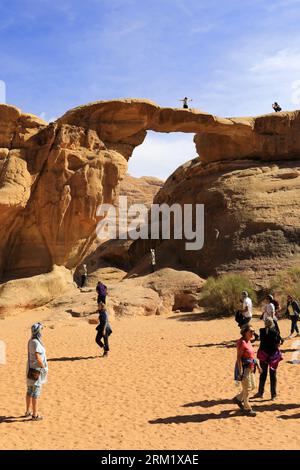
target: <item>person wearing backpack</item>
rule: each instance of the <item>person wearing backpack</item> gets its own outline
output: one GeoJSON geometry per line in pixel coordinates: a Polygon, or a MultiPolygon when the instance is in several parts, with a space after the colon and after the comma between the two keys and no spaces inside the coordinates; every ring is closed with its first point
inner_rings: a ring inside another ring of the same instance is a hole
{"type": "Polygon", "coordinates": [[[106,304],[107,291],[107,287],[100,281],[99,280],[96,287],[96,291],[98,295],[97,301],[98,305],[99,305],[101,301],[102,303],[106,304]]]}
{"type": "Polygon", "coordinates": [[[299,331],[299,329],[297,323],[299,319],[300,309],[298,302],[296,301],[292,295],[288,295],[287,300],[287,307],[286,314],[291,320],[291,332],[288,338],[289,339],[291,339],[294,332],[297,332],[296,336],[300,336],[299,331]]]}

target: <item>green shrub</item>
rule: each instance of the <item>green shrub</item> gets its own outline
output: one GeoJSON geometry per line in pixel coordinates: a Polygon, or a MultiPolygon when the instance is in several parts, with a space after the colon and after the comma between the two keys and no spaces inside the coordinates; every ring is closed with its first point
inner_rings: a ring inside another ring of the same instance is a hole
{"type": "Polygon", "coordinates": [[[232,315],[241,308],[241,294],[245,289],[249,294],[254,304],[256,303],[257,299],[256,294],[249,282],[249,281],[241,276],[234,274],[224,275],[218,277],[209,277],[201,293],[201,304],[209,310],[226,315],[232,315]]]}
{"type": "Polygon", "coordinates": [[[299,301],[300,299],[300,268],[294,267],[285,271],[279,272],[272,282],[270,286],[270,292],[273,293],[275,292],[280,301],[281,305],[285,305],[287,295],[291,295],[299,301]]]}

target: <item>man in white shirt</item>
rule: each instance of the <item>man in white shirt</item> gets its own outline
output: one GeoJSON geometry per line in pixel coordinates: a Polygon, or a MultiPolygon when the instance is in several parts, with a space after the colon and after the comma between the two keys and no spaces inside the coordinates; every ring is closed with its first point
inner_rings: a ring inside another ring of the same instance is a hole
{"type": "MultiPolygon", "coordinates": [[[[242,294],[243,305],[242,316],[242,321],[240,326],[242,326],[249,323],[252,319],[252,314],[253,304],[251,299],[247,291],[243,291],[242,294]]],[[[255,341],[259,339],[259,335],[255,332],[254,333],[254,339],[255,341]]]]}
{"type": "Polygon", "coordinates": [[[271,296],[267,296],[267,301],[264,307],[263,313],[262,314],[261,319],[265,322],[267,318],[272,318],[276,323],[277,319],[275,313],[275,307],[273,303],[271,301],[271,296]]]}
{"type": "Polygon", "coordinates": [[[250,322],[252,318],[252,307],[253,309],[252,301],[247,291],[243,291],[242,294],[243,303],[243,307],[242,314],[245,319],[248,322],[250,322]]]}

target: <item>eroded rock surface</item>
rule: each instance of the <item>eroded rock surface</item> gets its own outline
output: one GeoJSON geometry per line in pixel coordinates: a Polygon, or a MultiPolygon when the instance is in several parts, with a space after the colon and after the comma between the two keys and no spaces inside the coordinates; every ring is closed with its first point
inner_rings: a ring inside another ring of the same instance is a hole
{"type": "MultiPolygon", "coordinates": [[[[180,167],[167,181],[155,199],[155,203],[180,204],[205,204],[204,233],[204,247],[200,250],[192,251],[186,250],[186,240],[162,240],[157,243],[156,251],[158,267],[182,265],[197,273],[202,277],[229,272],[241,273],[259,285],[265,286],[278,271],[299,264],[300,258],[300,158],[298,161],[268,163],[252,161],[221,162],[203,165],[201,162],[193,160],[180,167]]],[[[136,241],[130,249],[133,264],[143,264],[141,260],[149,258],[150,241],[136,241]]]]}
{"type": "MultiPolygon", "coordinates": [[[[17,108],[9,105],[0,105],[0,282],[29,277],[52,272],[55,265],[74,270],[90,252],[95,243],[98,206],[103,203],[116,203],[121,181],[126,173],[127,163],[135,147],[143,142],[148,129],[159,132],[183,132],[195,134],[195,142],[199,157],[179,168],[167,181],[156,197],[157,203],[205,203],[205,246],[197,253],[184,249],[184,242],[172,240],[157,244],[157,255],[162,267],[186,267],[205,277],[210,274],[235,270],[248,275],[259,283],[263,283],[268,275],[299,262],[300,140],[300,111],[284,112],[257,117],[235,118],[221,118],[195,110],[162,108],[150,101],[129,99],[94,103],[71,110],[55,122],[49,124],[32,115],[23,113],[17,108]]],[[[149,256],[149,243],[137,242],[130,248],[131,258],[136,264],[143,263],[143,257],[149,256]]],[[[123,186],[130,198],[142,198],[144,180],[138,189],[126,178],[123,186]]],[[[126,258],[129,246],[116,246],[116,257],[126,258]]],[[[106,246],[106,254],[112,257],[113,246],[106,246]]],[[[152,188],[145,198],[151,197],[152,188]]]]}

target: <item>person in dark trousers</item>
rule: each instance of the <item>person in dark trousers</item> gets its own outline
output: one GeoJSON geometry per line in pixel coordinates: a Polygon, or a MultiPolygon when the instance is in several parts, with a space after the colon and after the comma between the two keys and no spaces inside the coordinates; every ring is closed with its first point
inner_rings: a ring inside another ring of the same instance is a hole
{"type": "Polygon", "coordinates": [[[88,277],[87,265],[85,264],[84,263],[80,271],[81,273],[81,283],[80,287],[83,288],[86,286],[88,277]]]}
{"type": "Polygon", "coordinates": [[[292,295],[288,295],[287,300],[287,305],[286,314],[291,320],[291,331],[290,335],[287,339],[291,339],[294,332],[296,332],[296,336],[300,336],[299,333],[299,329],[297,323],[299,319],[300,312],[300,308],[298,303],[294,298],[292,295]]]}
{"type": "Polygon", "coordinates": [[[275,326],[274,320],[269,316],[265,321],[265,327],[260,330],[260,346],[257,355],[260,362],[260,366],[262,370],[262,374],[260,375],[259,390],[254,398],[263,398],[266,381],[269,369],[270,378],[271,399],[275,401],[277,394],[277,370],[279,363],[282,359],[282,354],[279,348],[281,342],[281,338],[275,326]]]}
{"type": "Polygon", "coordinates": [[[100,281],[99,280],[96,287],[96,291],[98,295],[97,302],[99,304],[101,302],[105,304],[106,304],[107,291],[107,287],[100,281]]]}
{"type": "Polygon", "coordinates": [[[188,103],[193,100],[187,97],[184,97],[186,98],[179,100],[183,102],[183,109],[189,109],[189,107],[188,103]]]}
{"type": "MultiPolygon", "coordinates": [[[[243,291],[242,293],[242,297],[241,301],[242,305],[242,310],[237,311],[235,316],[235,320],[238,324],[239,328],[241,328],[251,322],[252,318],[252,314],[253,304],[251,299],[247,291],[243,291]]],[[[254,338],[255,342],[257,340],[259,336],[257,335],[255,331],[254,332],[254,338]]]]}
{"type": "Polygon", "coordinates": [[[275,102],[272,104],[272,108],[273,108],[275,112],[280,112],[282,109],[277,102],[275,102]]]}
{"type": "Polygon", "coordinates": [[[112,331],[109,321],[108,314],[106,310],[104,302],[100,302],[99,305],[99,323],[97,327],[96,326],[97,333],[95,341],[99,346],[99,347],[104,349],[103,357],[107,356],[110,349],[109,348],[109,336],[111,335],[112,331]],[[103,343],[102,341],[103,338],[103,343]]]}
{"type": "Polygon", "coordinates": [[[150,251],[151,255],[151,262],[152,272],[155,272],[156,270],[156,253],[155,249],[151,249],[150,251]]]}

